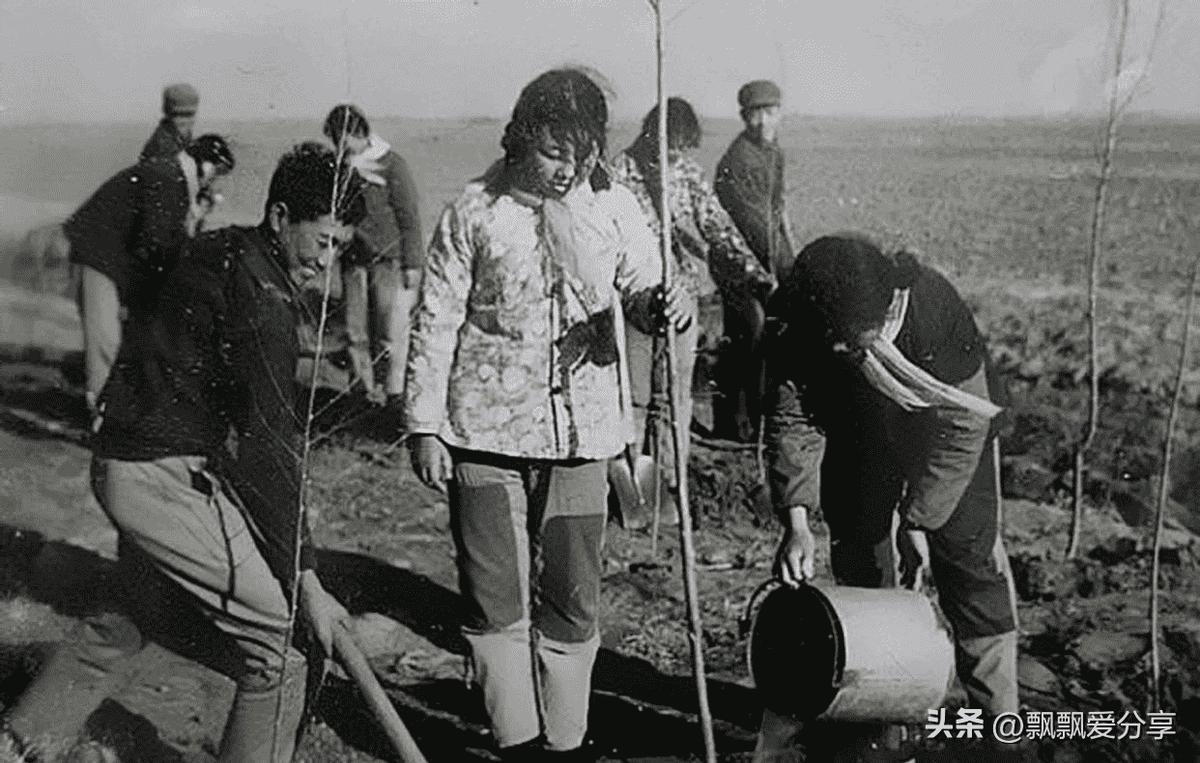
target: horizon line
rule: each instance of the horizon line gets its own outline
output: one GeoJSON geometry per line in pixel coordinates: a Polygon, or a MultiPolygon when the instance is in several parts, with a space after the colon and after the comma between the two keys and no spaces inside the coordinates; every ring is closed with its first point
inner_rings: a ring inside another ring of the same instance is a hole
{"type": "MultiPolygon", "coordinates": [[[[1059,122],[1085,121],[1107,117],[1106,111],[1097,109],[1093,111],[1039,112],[1016,112],[1009,114],[993,114],[969,112],[931,112],[908,114],[897,114],[862,112],[785,112],[784,119],[804,121],[819,120],[862,120],[883,122],[908,121],[941,121],[999,122],[1010,121],[1059,122]]],[[[116,119],[80,119],[62,118],[5,120],[5,110],[0,109],[0,129],[11,127],[44,127],[100,125],[110,126],[141,125],[162,117],[152,117],[148,120],[122,118],[116,119]]],[[[410,116],[383,113],[370,116],[371,121],[446,122],[450,121],[486,124],[504,123],[508,117],[481,114],[452,116],[410,116]]],[[[1158,119],[1166,121],[1200,122],[1200,112],[1149,109],[1128,111],[1121,119],[1158,119]]],[[[210,117],[206,121],[236,124],[275,122],[321,122],[322,116],[289,115],[285,116],[260,116],[210,117]]],[[[699,114],[702,120],[739,122],[739,116],[699,114]]],[[[610,119],[610,125],[634,124],[641,121],[641,117],[623,117],[610,119]]]]}

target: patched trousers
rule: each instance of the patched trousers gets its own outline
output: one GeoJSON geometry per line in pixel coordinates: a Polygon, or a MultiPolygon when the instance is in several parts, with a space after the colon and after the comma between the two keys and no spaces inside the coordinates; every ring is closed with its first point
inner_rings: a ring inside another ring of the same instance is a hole
{"type": "Polygon", "coordinates": [[[592,671],[599,645],[598,612],[603,535],[606,518],[606,461],[542,461],[455,450],[450,506],[461,591],[470,611],[465,629],[493,733],[500,748],[518,745],[542,736],[548,749],[568,750],[581,746],[586,730],[592,671]]]}

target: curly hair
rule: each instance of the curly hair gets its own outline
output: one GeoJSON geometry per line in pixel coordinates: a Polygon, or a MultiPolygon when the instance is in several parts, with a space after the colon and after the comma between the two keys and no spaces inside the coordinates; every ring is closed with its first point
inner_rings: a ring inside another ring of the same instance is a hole
{"type": "Polygon", "coordinates": [[[526,85],[520,93],[501,141],[506,166],[512,167],[525,161],[537,148],[546,132],[557,141],[568,143],[575,147],[577,169],[582,170],[584,161],[594,146],[600,158],[589,179],[593,188],[599,190],[609,187],[609,179],[604,167],[608,110],[603,90],[589,77],[578,69],[555,69],[543,73],[526,85]]]}
{"type": "Polygon", "coordinates": [[[365,217],[366,211],[362,179],[338,162],[334,151],[321,143],[305,142],[294,147],[280,159],[272,176],[265,205],[266,210],[278,202],[286,205],[290,219],[297,221],[311,221],[330,213],[343,223],[355,225],[365,217]]]}

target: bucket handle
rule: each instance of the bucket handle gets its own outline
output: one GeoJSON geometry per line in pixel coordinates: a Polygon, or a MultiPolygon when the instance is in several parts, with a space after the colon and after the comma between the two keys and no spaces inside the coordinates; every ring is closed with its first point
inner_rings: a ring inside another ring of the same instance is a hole
{"type": "Polygon", "coordinates": [[[739,638],[745,639],[749,636],[758,602],[764,595],[783,585],[777,578],[769,578],[758,585],[751,594],[738,621],[739,638]]]}

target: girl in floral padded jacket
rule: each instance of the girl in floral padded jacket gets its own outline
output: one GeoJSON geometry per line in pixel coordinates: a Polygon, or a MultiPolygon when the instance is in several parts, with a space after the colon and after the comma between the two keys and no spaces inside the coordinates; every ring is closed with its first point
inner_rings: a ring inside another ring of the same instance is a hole
{"type": "Polygon", "coordinates": [[[662,294],[657,244],[643,210],[628,189],[611,184],[603,165],[608,106],[598,86],[578,70],[554,70],[537,77],[521,92],[502,140],[505,156],[443,211],[430,247],[413,326],[406,384],[405,413],[415,471],[428,486],[448,489],[461,589],[471,610],[466,630],[492,728],[505,760],[581,758],[592,672],[599,641],[597,618],[602,538],[606,515],[606,463],[633,438],[624,343],[624,319],[652,333],[663,319],[684,331],[694,318],[678,289],[662,294]]]}

